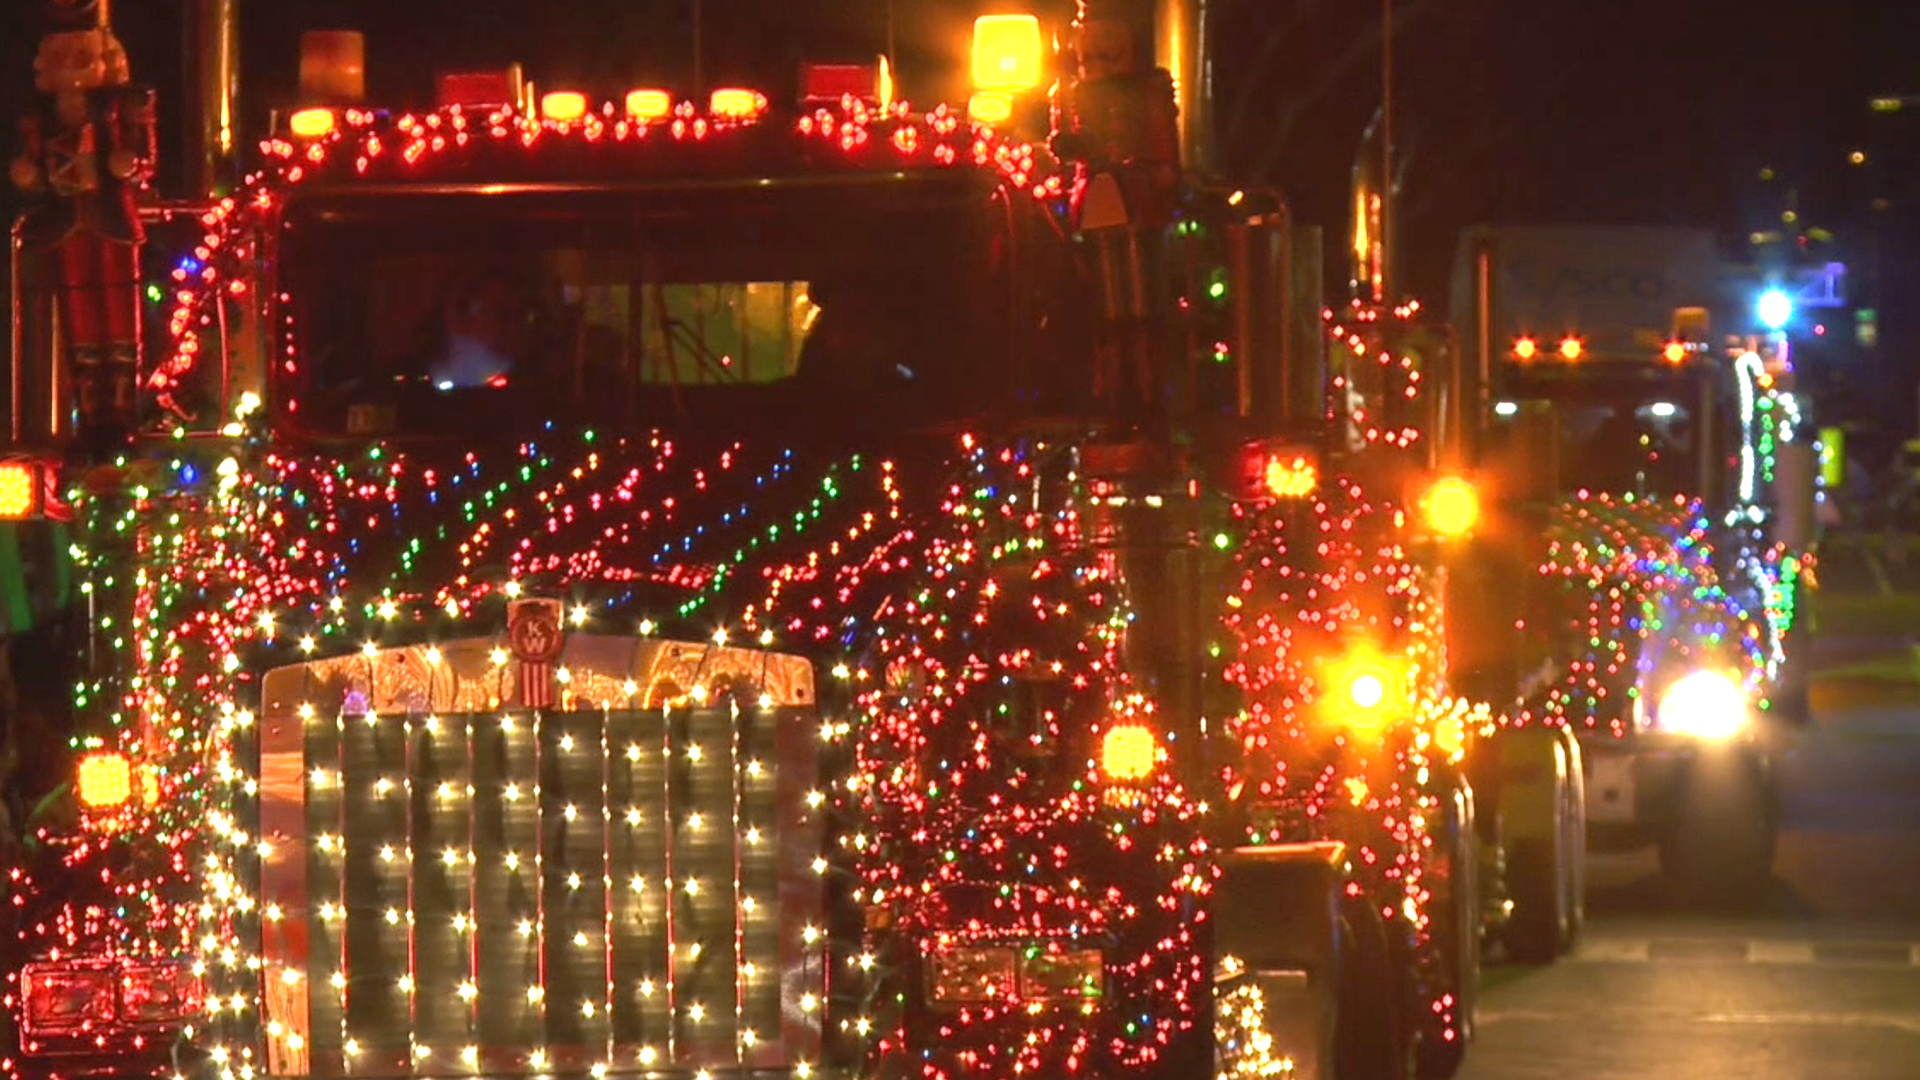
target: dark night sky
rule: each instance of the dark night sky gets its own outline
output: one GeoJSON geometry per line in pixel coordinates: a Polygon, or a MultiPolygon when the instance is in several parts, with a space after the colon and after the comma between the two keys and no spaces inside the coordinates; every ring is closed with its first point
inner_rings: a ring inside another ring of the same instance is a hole
{"type": "MultiPolygon", "coordinates": [[[[1865,201],[1858,183],[1872,173],[1882,185],[1899,181],[1880,173],[1890,118],[1868,116],[1866,99],[1876,93],[1920,89],[1906,5],[1892,0],[1611,0],[1396,0],[1400,24],[1395,115],[1406,160],[1404,224],[1412,286],[1437,297],[1458,227],[1476,221],[1698,222],[1739,235],[1775,217],[1784,182],[1802,186],[1802,212],[1846,221],[1865,201]],[[1872,147],[1874,170],[1848,168],[1845,154],[1857,146],[1872,147]],[[1770,196],[1755,180],[1763,163],[1782,170],[1770,196]]],[[[372,88],[419,98],[433,68],[520,58],[543,84],[585,83],[610,92],[684,70],[690,0],[588,0],[510,5],[473,0],[242,0],[243,52],[252,108],[284,100],[296,73],[299,30],[342,25],[368,32],[372,88]]],[[[1304,220],[1340,229],[1356,139],[1378,99],[1377,0],[1213,0],[1225,43],[1218,68],[1223,119],[1240,121],[1223,133],[1222,158],[1238,165],[1264,163],[1304,220]]],[[[856,57],[878,44],[884,0],[706,0],[709,75],[725,76],[771,61],[785,80],[803,53],[828,54],[835,41],[856,57]]],[[[172,93],[180,0],[116,0],[115,15],[140,76],[172,93]]],[[[971,6],[959,0],[895,0],[903,46],[926,24],[957,63],[971,6]]],[[[13,112],[30,77],[34,3],[6,0],[0,41],[10,73],[0,84],[13,112]]],[[[1905,140],[1920,147],[1919,124],[1905,140]]]]}

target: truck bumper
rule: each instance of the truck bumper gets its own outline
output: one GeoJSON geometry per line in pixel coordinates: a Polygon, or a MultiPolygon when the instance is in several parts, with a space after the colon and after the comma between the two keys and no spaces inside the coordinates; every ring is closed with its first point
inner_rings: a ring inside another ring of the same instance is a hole
{"type": "Polygon", "coordinates": [[[23,1080],[150,1080],[174,1077],[180,1071],[167,1051],[150,1051],[111,1053],[77,1053],[25,1059],[17,1063],[17,1075],[23,1080]]]}
{"type": "Polygon", "coordinates": [[[1588,846],[1601,851],[1625,851],[1656,843],[1679,821],[1689,786],[1708,773],[1719,779],[1731,777],[1762,786],[1770,806],[1773,799],[1773,770],[1770,750],[1754,738],[1738,738],[1721,742],[1664,734],[1645,733],[1623,739],[1604,736],[1581,739],[1586,771],[1588,846]]]}

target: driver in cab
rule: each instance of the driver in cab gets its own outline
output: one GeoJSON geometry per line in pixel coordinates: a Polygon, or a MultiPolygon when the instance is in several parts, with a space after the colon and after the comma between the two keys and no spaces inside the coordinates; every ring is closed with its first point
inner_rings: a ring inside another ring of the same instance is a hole
{"type": "Polygon", "coordinates": [[[443,314],[445,343],[428,365],[429,381],[439,390],[505,386],[517,361],[525,357],[531,343],[532,309],[514,280],[494,271],[472,279],[448,298],[443,314]]]}

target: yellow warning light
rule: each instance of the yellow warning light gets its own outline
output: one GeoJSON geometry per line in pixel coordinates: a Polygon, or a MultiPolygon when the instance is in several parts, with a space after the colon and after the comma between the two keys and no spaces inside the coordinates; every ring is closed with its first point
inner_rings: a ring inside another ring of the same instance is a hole
{"type": "Polygon", "coordinates": [[[1434,531],[1446,536],[1460,536],[1469,532],[1477,521],[1478,512],[1477,493],[1471,483],[1458,477],[1445,477],[1436,481],[1427,491],[1422,503],[1427,522],[1434,531]]]}
{"type": "Polygon", "coordinates": [[[574,91],[553,91],[542,95],[540,102],[540,113],[546,120],[563,123],[578,120],[585,116],[588,110],[587,100],[584,94],[574,91]]]}
{"type": "Polygon", "coordinates": [[[336,125],[336,114],[332,109],[315,107],[298,110],[292,114],[289,120],[289,128],[294,135],[303,138],[320,138],[332,132],[336,125]]]}
{"type": "Polygon", "coordinates": [[[971,56],[972,79],[976,89],[1015,93],[1031,89],[1040,84],[1043,41],[1038,17],[1030,14],[983,15],[975,20],[971,56]]]}
{"type": "Polygon", "coordinates": [[[1012,95],[998,91],[982,90],[971,94],[968,105],[968,117],[974,122],[991,126],[1005,123],[1012,116],[1013,106],[1012,95]]]}
{"type": "Polygon", "coordinates": [[[736,120],[750,120],[758,117],[768,104],[765,96],[754,90],[734,87],[717,89],[710,94],[709,111],[713,117],[736,120]]]}
{"type": "Polygon", "coordinates": [[[133,789],[131,764],[125,755],[110,751],[101,751],[88,754],[79,761],[77,775],[77,791],[81,804],[90,809],[112,809],[123,805],[131,799],[133,789]]]}
{"type": "Polygon", "coordinates": [[[1676,341],[1671,341],[1664,346],[1663,355],[1668,362],[1676,364],[1684,362],[1688,355],[1688,347],[1684,342],[1676,341]]]}
{"type": "Polygon", "coordinates": [[[1157,748],[1153,732],[1146,727],[1136,724],[1120,724],[1109,729],[1102,738],[1101,769],[1109,779],[1124,782],[1137,781],[1150,777],[1154,770],[1157,758],[1157,748]]]}
{"type": "Polygon", "coordinates": [[[644,122],[666,119],[671,114],[673,106],[671,95],[665,90],[648,88],[630,90],[625,97],[625,111],[630,118],[644,122]]]}
{"type": "Polygon", "coordinates": [[[37,489],[36,469],[30,464],[18,461],[0,462],[0,520],[21,520],[31,516],[35,508],[37,489]]]}
{"type": "Polygon", "coordinates": [[[1584,345],[1578,337],[1572,335],[1568,335],[1560,341],[1559,352],[1562,358],[1568,361],[1578,361],[1584,353],[1584,345]]]}
{"type": "Polygon", "coordinates": [[[1532,360],[1537,354],[1538,350],[1537,344],[1534,339],[1529,336],[1523,336],[1515,340],[1513,348],[1513,353],[1516,358],[1522,361],[1532,360]]]}

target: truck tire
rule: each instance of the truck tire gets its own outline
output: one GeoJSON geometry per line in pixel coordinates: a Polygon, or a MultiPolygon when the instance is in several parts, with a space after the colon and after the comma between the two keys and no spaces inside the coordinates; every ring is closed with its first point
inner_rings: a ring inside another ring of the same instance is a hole
{"type": "Polygon", "coordinates": [[[1509,959],[1519,963],[1540,965],[1552,963],[1559,955],[1566,919],[1557,867],[1562,857],[1557,845],[1541,840],[1518,841],[1509,855],[1508,880],[1515,907],[1504,932],[1503,941],[1509,959]]]}
{"type": "Polygon", "coordinates": [[[1772,696],[1772,705],[1770,712],[1789,724],[1798,727],[1808,726],[1813,719],[1811,658],[1813,648],[1811,627],[1803,625],[1794,629],[1788,637],[1786,656],[1772,696]]]}
{"type": "Polygon", "coordinates": [[[1587,858],[1584,769],[1584,754],[1578,738],[1571,729],[1562,727],[1561,732],[1568,762],[1565,792],[1567,810],[1564,818],[1568,899],[1566,930],[1560,943],[1560,951],[1564,954],[1572,950],[1584,928],[1586,913],[1587,858]]]}
{"type": "Polygon", "coordinates": [[[1479,883],[1480,858],[1475,827],[1473,792],[1462,782],[1443,794],[1443,828],[1434,858],[1427,864],[1433,897],[1429,910],[1433,956],[1428,997],[1437,1001],[1451,997],[1450,1009],[1418,1008],[1419,1025],[1416,1064],[1419,1077],[1445,1080],[1458,1073],[1474,1033],[1480,966],[1482,913],[1479,883]],[[1452,1013],[1451,1031],[1444,1012],[1452,1013]]]}
{"type": "Polygon", "coordinates": [[[1475,841],[1478,859],[1476,879],[1480,908],[1478,936],[1483,964],[1490,955],[1495,945],[1502,941],[1510,913],[1508,877],[1509,845],[1496,769],[1483,768],[1471,772],[1470,783],[1475,805],[1475,841]]]}
{"type": "Polygon", "coordinates": [[[1406,987],[1406,974],[1387,937],[1385,923],[1367,901],[1344,904],[1341,921],[1342,951],[1342,977],[1335,1023],[1334,1076],[1337,1080],[1413,1080],[1415,1073],[1415,1040],[1406,987]]]}
{"type": "Polygon", "coordinates": [[[1552,747],[1554,790],[1550,803],[1551,827],[1535,835],[1515,837],[1507,857],[1507,887],[1513,910],[1502,936],[1509,960],[1525,964],[1550,964],[1570,945],[1577,929],[1573,921],[1576,876],[1571,867],[1581,845],[1573,838],[1570,826],[1576,818],[1570,805],[1574,790],[1565,745],[1557,739],[1552,747]]]}
{"type": "Polygon", "coordinates": [[[1765,764],[1734,747],[1721,753],[1704,753],[1693,762],[1678,797],[1675,818],[1659,845],[1660,869],[1680,901],[1690,907],[1722,911],[1749,911],[1762,905],[1769,897],[1777,833],[1777,807],[1771,776],[1765,764]]]}

